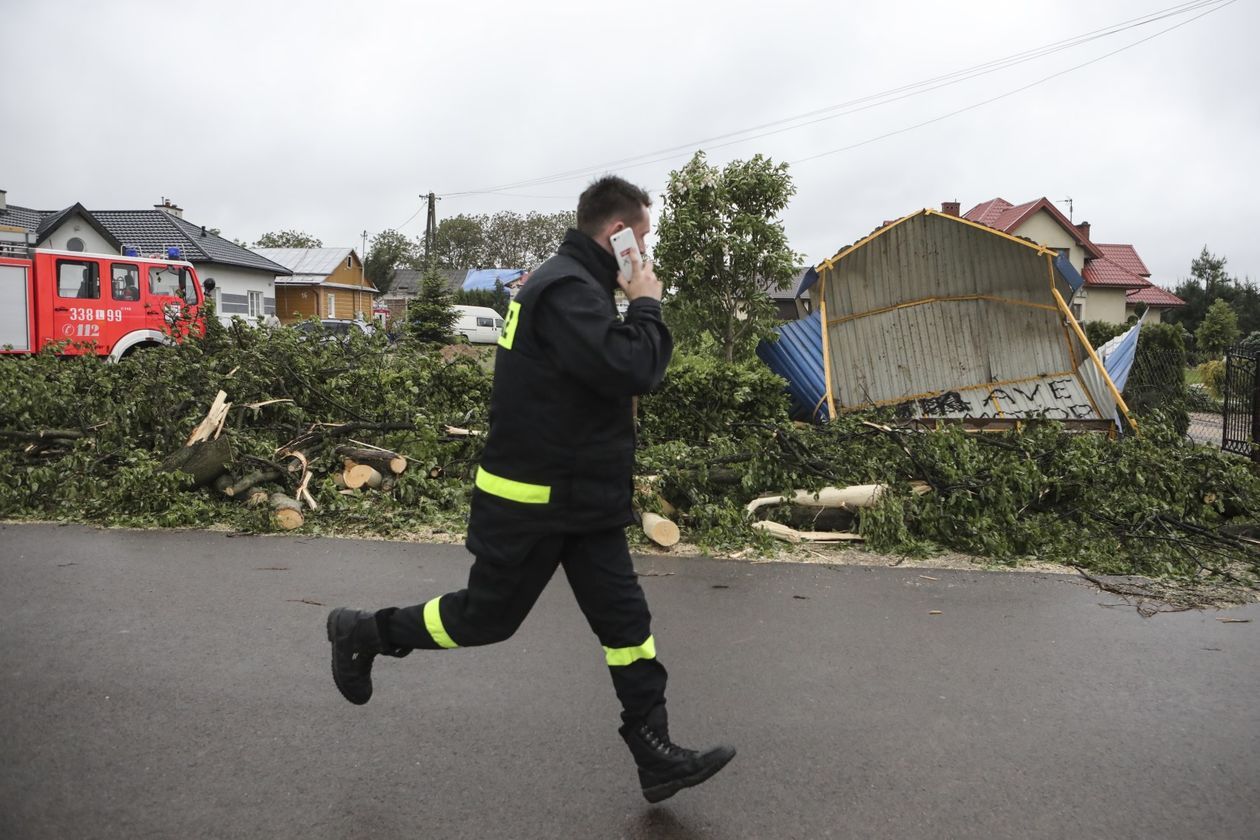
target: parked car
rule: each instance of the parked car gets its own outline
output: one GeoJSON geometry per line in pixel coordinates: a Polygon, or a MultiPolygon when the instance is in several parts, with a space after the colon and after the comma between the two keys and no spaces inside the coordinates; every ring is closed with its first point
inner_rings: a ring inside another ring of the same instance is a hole
{"type": "Polygon", "coordinates": [[[488,307],[467,305],[455,305],[457,318],[453,332],[474,344],[497,344],[504,322],[502,317],[494,310],[488,307]]]}
{"type": "Polygon", "coordinates": [[[361,320],[341,319],[322,319],[318,321],[312,320],[306,320],[293,324],[294,329],[304,334],[311,335],[319,335],[323,341],[344,340],[357,333],[365,335],[372,335],[375,330],[373,326],[361,320]]]}

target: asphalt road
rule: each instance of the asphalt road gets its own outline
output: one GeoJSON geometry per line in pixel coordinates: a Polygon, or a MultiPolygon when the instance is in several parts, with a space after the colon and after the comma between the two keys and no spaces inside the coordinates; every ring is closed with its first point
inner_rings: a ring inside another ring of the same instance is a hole
{"type": "Polygon", "coordinates": [[[715,779],[656,807],[641,800],[630,759],[615,731],[618,711],[599,649],[559,574],[519,633],[499,646],[378,660],[376,697],[362,709],[342,701],[329,678],[323,618],[331,605],[383,606],[417,601],[462,585],[469,558],[461,547],[200,533],[100,531],[76,527],[9,525],[0,530],[0,838],[768,838],[1260,838],[1260,608],[1159,615],[1148,620],[1070,578],[1042,575],[720,562],[701,558],[640,558],[660,655],[671,671],[671,728],[682,743],[732,742],[740,755],[715,779]]]}

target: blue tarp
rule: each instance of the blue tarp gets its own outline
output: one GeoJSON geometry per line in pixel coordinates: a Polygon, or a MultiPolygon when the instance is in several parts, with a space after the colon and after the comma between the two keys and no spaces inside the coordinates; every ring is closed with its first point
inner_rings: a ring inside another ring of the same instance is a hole
{"type": "Polygon", "coordinates": [[[517,279],[527,272],[522,269],[473,269],[468,271],[463,284],[461,288],[466,291],[484,290],[493,291],[497,281],[505,285],[511,281],[517,279]]]}
{"type": "Polygon", "coordinates": [[[1134,361],[1141,328],[1146,313],[1130,330],[1097,348],[1106,370],[1115,385],[1117,390],[1123,392],[1134,361]]]}
{"type": "Polygon", "coordinates": [[[825,401],[826,388],[823,361],[821,316],[816,312],[805,318],[784,324],[776,329],[780,338],[774,342],[762,341],[757,348],[757,354],[770,369],[786,380],[793,404],[792,413],[794,418],[823,423],[831,417],[825,401]]]}

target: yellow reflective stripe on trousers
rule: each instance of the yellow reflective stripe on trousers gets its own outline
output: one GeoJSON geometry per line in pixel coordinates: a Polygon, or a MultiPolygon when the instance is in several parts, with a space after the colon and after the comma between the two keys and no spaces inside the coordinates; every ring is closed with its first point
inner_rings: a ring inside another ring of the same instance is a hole
{"type": "Polygon", "coordinates": [[[426,629],[438,645],[442,648],[448,649],[459,647],[446,632],[440,616],[440,597],[432,599],[425,604],[424,611],[424,618],[426,629]]]}
{"type": "Polygon", "coordinates": [[[604,647],[606,661],[609,666],[626,666],[641,659],[655,659],[656,655],[654,637],[650,636],[642,644],[633,647],[619,648],[604,647]]]}
{"type": "Polygon", "coordinates": [[[550,502],[551,486],[538,485],[519,482],[497,476],[479,467],[475,481],[476,486],[486,492],[499,497],[523,503],[536,504],[545,504],[550,502]]]}

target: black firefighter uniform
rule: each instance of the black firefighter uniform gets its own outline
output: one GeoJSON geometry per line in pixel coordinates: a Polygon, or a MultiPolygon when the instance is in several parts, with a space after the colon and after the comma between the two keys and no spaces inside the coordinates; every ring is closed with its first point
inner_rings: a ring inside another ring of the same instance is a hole
{"type": "Polygon", "coordinates": [[[631,523],[634,447],[632,397],[655,389],[664,375],[673,347],[657,300],[637,297],[621,319],[614,303],[618,262],[585,234],[570,229],[556,256],[539,266],[510,305],[497,349],[488,438],[475,483],[466,545],[475,557],[466,589],[436,597],[422,605],[394,610],[380,622],[387,648],[438,649],[490,644],[510,638],[525,618],[558,566],[563,567],[582,612],[600,641],[627,724],[664,716],[665,669],[657,659],[648,607],[633,568],[623,529],[631,523]]]}

